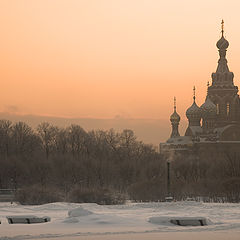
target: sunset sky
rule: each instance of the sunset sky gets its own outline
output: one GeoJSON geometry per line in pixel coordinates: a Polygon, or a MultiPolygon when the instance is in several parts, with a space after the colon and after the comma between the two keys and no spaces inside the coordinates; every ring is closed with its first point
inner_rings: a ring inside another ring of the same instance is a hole
{"type": "Polygon", "coordinates": [[[192,86],[196,85],[197,103],[202,104],[205,98],[207,81],[211,81],[211,73],[217,69],[218,52],[215,44],[220,37],[222,17],[225,22],[225,35],[230,43],[227,54],[230,69],[235,75],[235,84],[240,86],[240,27],[240,0],[234,0],[180,0],[165,1],[159,0],[0,0],[0,26],[1,32],[0,43],[0,111],[21,114],[28,114],[77,118],[112,118],[116,117],[131,118],[164,119],[168,118],[172,111],[173,96],[177,96],[177,108],[182,118],[186,120],[185,109],[192,104],[192,86]]]}

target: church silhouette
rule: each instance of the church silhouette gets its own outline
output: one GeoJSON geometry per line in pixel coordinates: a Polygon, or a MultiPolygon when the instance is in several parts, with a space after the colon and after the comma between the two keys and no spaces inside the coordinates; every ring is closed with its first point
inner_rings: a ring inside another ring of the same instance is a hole
{"type": "Polygon", "coordinates": [[[238,92],[238,87],[234,85],[233,80],[234,76],[233,72],[230,72],[227,64],[226,53],[229,43],[224,36],[224,22],[222,21],[221,37],[216,44],[219,52],[219,58],[216,72],[212,73],[212,83],[207,85],[207,94],[205,102],[199,107],[196,102],[195,91],[195,86],[193,89],[193,103],[186,111],[186,116],[188,120],[188,126],[185,133],[185,136],[180,136],[178,129],[180,117],[176,109],[176,100],[174,97],[174,111],[170,118],[172,129],[171,137],[164,143],[160,143],[160,152],[164,154],[170,153],[174,151],[180,153],[187,153],[197,151],[202,152],[207,151],[211,152],[216,151],[220,152],[228,150],[236,151],[240,152],[240,102],[238,92]]]}

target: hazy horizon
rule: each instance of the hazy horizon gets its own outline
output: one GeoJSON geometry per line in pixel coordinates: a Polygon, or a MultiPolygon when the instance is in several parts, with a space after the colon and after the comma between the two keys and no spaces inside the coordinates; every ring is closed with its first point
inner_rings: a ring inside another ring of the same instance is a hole
{"type": "MultiPolygon", "coordinates": [[[[94,130],[108,130],[112,128],[116,131],[121,131],[125,129],[132,129],[139,140],[145,142],[143,143],[152,144],[158,146],[160,142],[164,142],[170,137],[171,129],[171,124],[169,119],[164,119],[130,118],[122,118],[118,117],[112,118],[68,118],[53,116],[46,116],[26,114],[19,114],[11,112],[0,112],[0,119],[5,119],[9,120],[13,122],[22,121],[34,128],[39,124],[43,122],[48,122],[59,127],[64,127],[68,126],[72,124],[78,124],[87,131],[94,130]]],[[[182,121],[180,125],[180,133],[184,134],[187,123],[186,121],[182,121]]]]}

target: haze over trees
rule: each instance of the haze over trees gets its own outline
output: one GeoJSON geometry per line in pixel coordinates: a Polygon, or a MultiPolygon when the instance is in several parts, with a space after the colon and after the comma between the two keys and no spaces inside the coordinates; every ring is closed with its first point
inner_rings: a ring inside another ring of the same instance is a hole
{"type": "MultiPolygon", "coordinates": [[[[119,203],[127,199],[142,201],[152,201],[163,200],[167,194],[166,183],[166,159],[156,151],[154,147],[137,140],[133,131],[127,129],[117,133],[112,129],[105,131],[100,130],[87,132],[78,125],[72,125],[66,128],[60,128],[46,122],[39,124],[37,128],[33,129],[23,122],[13,123],[7,120],[0,120],[0,188],[13,188],[17,190],[16,194],[17,200],[23,203],[34,204],[56,201],[64,201],[110,203],[119,203]]],[[[193,197],[200,196],[217,201],[220,199],[226,201],[239,201],[240,193],[240,157],[238,153],[232,152],[228,152],[217,159],[207,155],[201,158],[193,155],[185,157],[176,156],[175,160],[171,163],[171,190],[176,199],[181,199],[189,196],[193,197]]]]}

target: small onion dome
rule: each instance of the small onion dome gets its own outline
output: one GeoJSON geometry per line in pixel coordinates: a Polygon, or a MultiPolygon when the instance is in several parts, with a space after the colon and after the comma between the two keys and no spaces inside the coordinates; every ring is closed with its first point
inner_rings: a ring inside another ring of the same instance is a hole
{"type": "Polygon", "coordinates": [[[180,117],[178,113],[175,111],[174,112],[170,117],[170,121],[173,122],[179,122],[180,121],[180,117]]]}
{"type": "Polygon", "coordinates": [[[220,40],[219,39],[216,45],[218,49],[227,49],[229,45],[229,42],[222,36],[220,40]]]}
{"type": "Polygon", "coordinates": [[[198,107],[195,101],[194,101],[192,105],[187,109],[186,114],[187,118],[190,119],[195,118],[200,119],[201,117],[201,111],[200,107],[198,107]]]}
{"type": "Polygon", "coordinates": [[[201,105],[200,110],[201,108],[202,116],[208,118],[208,117],[212,118],[210,117],[215,117],[217,112],[217,108],[215,104],[211,101],[209,97],[207,96],[205,103],[201,105]]]}

